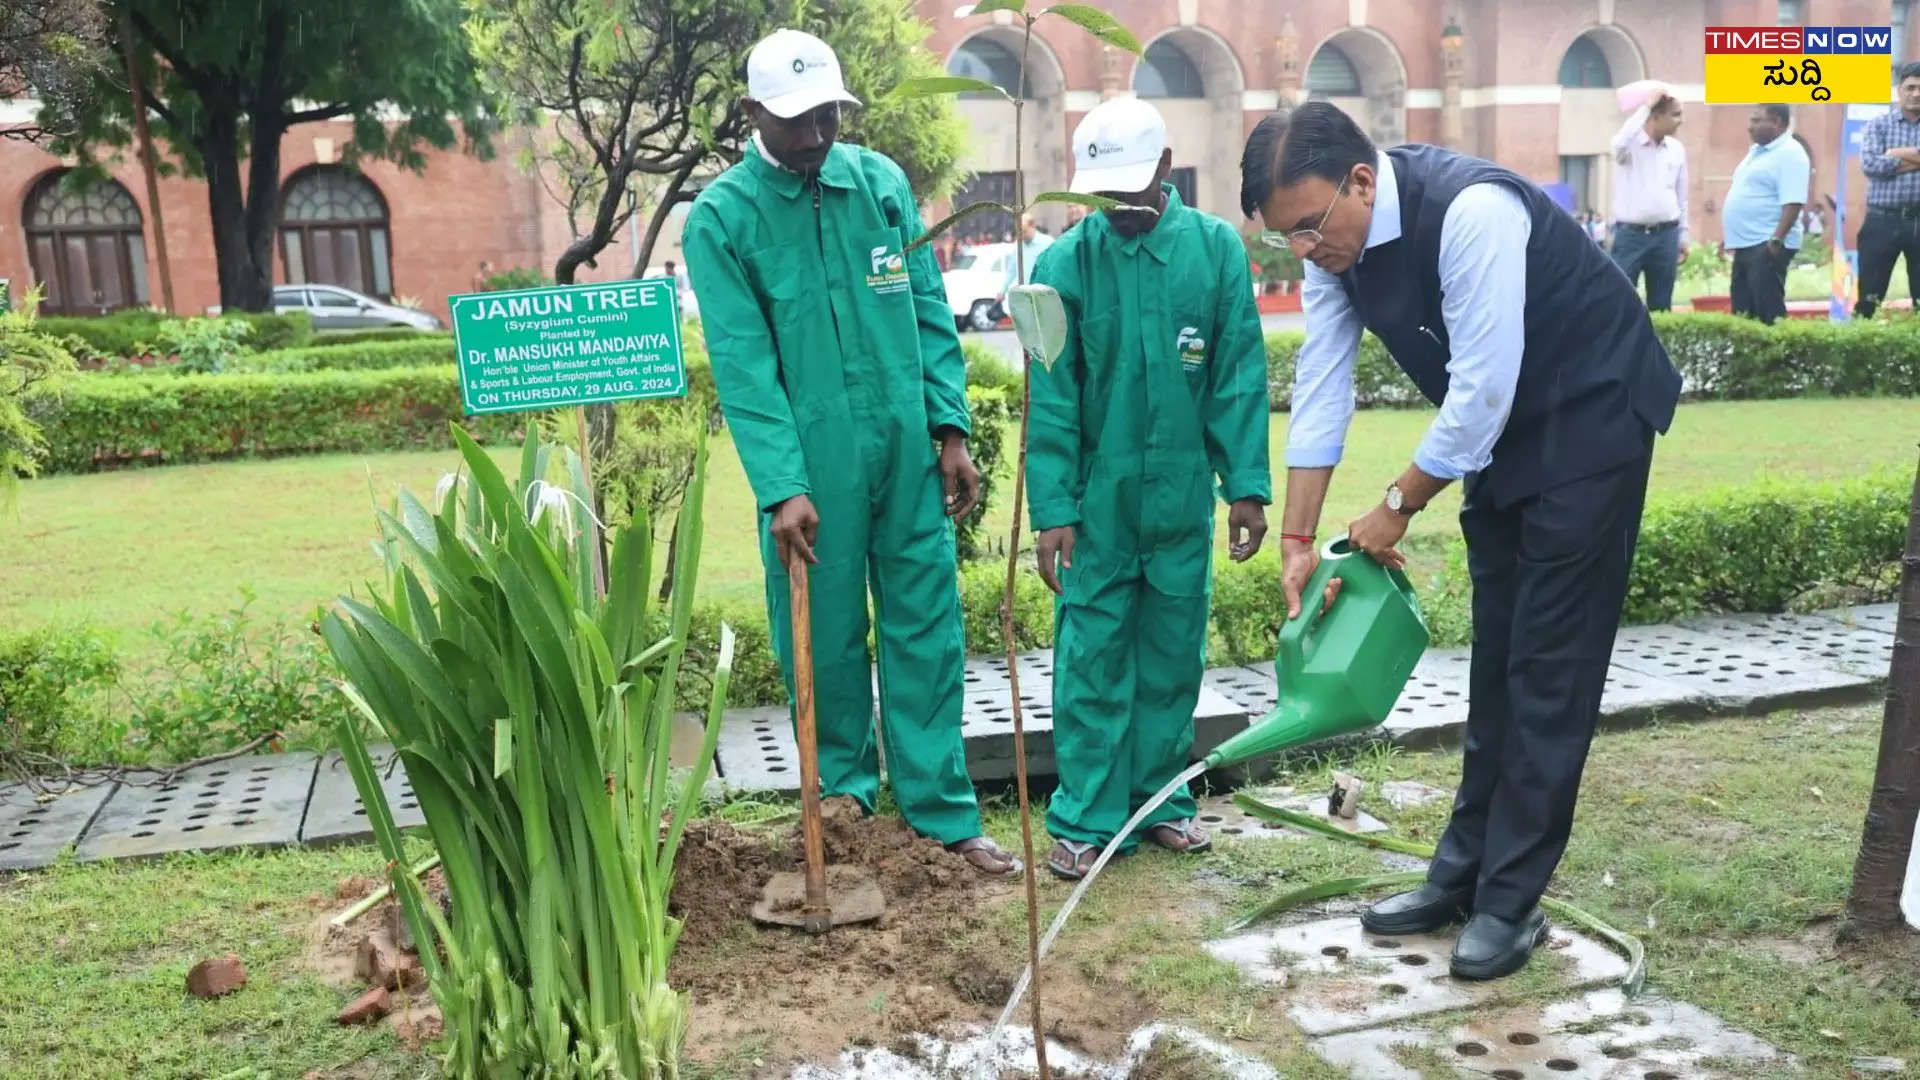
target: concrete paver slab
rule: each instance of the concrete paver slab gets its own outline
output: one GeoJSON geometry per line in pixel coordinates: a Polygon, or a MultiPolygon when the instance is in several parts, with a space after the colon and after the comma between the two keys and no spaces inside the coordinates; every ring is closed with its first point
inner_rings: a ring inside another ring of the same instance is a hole
{"type": "MultiPolygon", "coordinates": [[[[1500,981],[1475,983],[1455,979],[1447,972],[1454,940],[1453,935],[1416,935],[1387,938],[1364,933],[1357,917],[1349,916],[1256,930],[1206,945],[1209,951],[1257,982],[1286,982],[1300,989],[1291,994],[1287,1015],[1309,1035],[1331,1035],[1458,1009],[1483,1009],[1500,1001],[1505,987],[1500,981]]],[[[1562,969],[1557,982],[1569,992],[1601,986],[1625,978],[1628,963],[1595,940],[1555,927],[1551,947],[1539,951],[1532,962],[1556,964],[1562,969]]]]}
{"type": "Polygon", "coordinates": [[[243,757],[196,767],[163,784],[156,783],[162,774],[150,772],[131,774],[118,786],[80,842],[75,854],[78,860],[147,857],[187,851],[208,851],[233,848],[271,848],[297,843],[319,757],[309,752],[243,757]]]}
{"type": "Polygon", "coordinates": [[[48,865],[79,841],[101,807],[114,792],[117,783],[109,781],[87,786],[75,786],[72,790],[43,799],[24,783],[0,787],[0,871],[32,869],[48,865]]]}

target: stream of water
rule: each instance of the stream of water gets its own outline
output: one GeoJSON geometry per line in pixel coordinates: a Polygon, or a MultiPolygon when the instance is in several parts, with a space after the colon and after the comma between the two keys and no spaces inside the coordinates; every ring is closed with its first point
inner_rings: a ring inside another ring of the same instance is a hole
{"type": "MultiPolygon", "coordinates": [[[[1094,881],[1122,844],[1146,818],[1177,791],[1206,770],[1206,761],[1193,764],[1165,786],[1136,812],[1105,847],[1088,873],[1076,886],[1038,943],[1038,958],[1044,960],[1053,942],[1094,881]]],[[[1001,1032],[1025,995],[1034,976],[1034,968],[1030,964],[1023,972],[989,1035],[987,1046],[997,1045],[1001,1032]]],[[[1039,873],[1039,867],[1030,867],[1028,873],[1039,873]]]]}

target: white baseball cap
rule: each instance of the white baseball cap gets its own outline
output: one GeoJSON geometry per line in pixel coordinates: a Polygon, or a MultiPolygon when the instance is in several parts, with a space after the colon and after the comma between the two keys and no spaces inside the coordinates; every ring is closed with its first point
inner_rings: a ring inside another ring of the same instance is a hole
{"type": "Polygon", "coordinates": [[[1140,98],[1124,97],[1107,100],[1090,111],[1076,127],[1073,137],[1075,171],[1069,188],[1075,193],[1104,192],[1131,193],[1144,190],[1153,182],[1167,143],[1165,121],[1157,109],[1140,98]]]}
{"type": "Polygon", "coordinates": [[[845,89],[840,65],[832,49],[821,39],[798,30],[780,29],[756,44],[747,58],[748,96],[782,119],[791,118],[830,102],[862,103],[845,89]]]}

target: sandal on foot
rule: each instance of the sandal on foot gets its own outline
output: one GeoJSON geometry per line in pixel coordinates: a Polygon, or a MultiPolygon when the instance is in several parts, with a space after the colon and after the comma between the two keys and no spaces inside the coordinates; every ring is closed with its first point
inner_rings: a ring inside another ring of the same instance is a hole
{"type": "Polygon", "coordinates": [[[1212,841],[1206,832],[1195,824],[1190,817],[1160,823],[1150,827],[1148,831],[1148,838],[1159,847],[1178,854],[1201,854],[1211,849],[1212,841]]]}
{"type": "Polygon", "coordinates": [[[1024,868],[1020,860],[1004,850],[987,836],[977,836],[946,845],[946,850],[961,856],[978,872],[991,877],[1018,878],[1024,868]]]}
{"type": "Polygon", "coordinates": [[[1100,849],[1092,844],[1060,839],[1048,856],[1047,863],[1051,873],[1062,880],[1077,881],[1084,879],[1097,861],[1100,849]]]}

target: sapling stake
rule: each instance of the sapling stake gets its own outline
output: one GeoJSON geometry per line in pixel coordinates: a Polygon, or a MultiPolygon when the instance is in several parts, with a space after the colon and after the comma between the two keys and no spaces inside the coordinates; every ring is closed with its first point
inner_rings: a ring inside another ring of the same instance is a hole
{"type": "MultiPolygon", "coordinates": [[[[1024,724],[1013,613],[1018,572],[1033,363],[1051,364],[1058,354],[1060,344],[1043,345],[1037,329],[1031,338],[1015,308],[1015,319],[1025,354],[1010,532],[1005,576],[999,613],[1009,682],[1015,750],[1016,784],[1021,821],[1023,857],[1027,866],[1025,883],[1032,1004],[1031,1013],[1036,1062],[1041,1080],[1049,1079],[1040,995],[1038,902],[1036,875],[1040,872],[1033,845],[1024,724]]],[[[1023,122],[1028,63],[1034,24],[1042,15],[1055,14],[1076,24],[1107,43],[1140,55],[1140,42],[1106,11],[1079,3],[1060,3],[1029,14],[1025,0],[985,0],[956,9],[956,18],[1004,11],[1018,14],[1024,24],[1016,95],[994,84],[968,77],[948,76],[911,80],[896,87],[895,94],[913,96],[939,93],[982,92],[997,95],[1013,105],[1015,130],[1014,203],[980,202],[962,208],[928,229],[910,248],[927,243],[970,214],[994,209],[1006,213],[1014,220],[1016,289],[1028,289],[1021,219],[1030,207],[1025,195],[1023,157],[1023,122]]],[[[1067,192],[1043,192],[1033,202],[1071,202],[1101,211],[1121,206],[1115,200],[1067,192]]],[[[1022,298],[1032,303],[1034,328],[1041,324],[1037,300],[1022,298]]],[[[1014,309],[1015,293],[1009,292],[1008,307],[1014,309]]]]}

